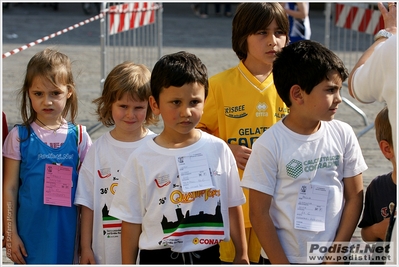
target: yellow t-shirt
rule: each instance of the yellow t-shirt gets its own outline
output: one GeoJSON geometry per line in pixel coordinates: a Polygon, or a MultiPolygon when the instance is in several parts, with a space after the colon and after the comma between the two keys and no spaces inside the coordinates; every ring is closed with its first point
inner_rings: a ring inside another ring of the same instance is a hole
{"type": "MultiPolygon", "coordinates": [[[[242,145],[251,148],[253,143],[261,134],[286,115],[287,115],[289,110],[279,96],[274,85],[272,74],[267,77],[266,80],[261,83],[253,76],[241,61],[237,66],[215,75],[209,79],[209,91],[205,102],[204,113],[197,127],[200,128],[205,128],[214,135],[222,139],[228,143],[242,145]]],[[[246,227],[250,226],[248,216],[246,219],[246,227]]],[[[240,170],[240,178],[244,171],[240,170]]]]}
{"type": "MultiPolygon", "coordinates": [[[[274,85],[272,73],[262,82],[252,75],[241,60],[239,65],[217,74],[213,76],[209,79],[209,91],[205,103],[203,115],[197,127],[202,128],[214,135],[222,139],[228,143],[241,145],[251,148],[256,139],[265,131],[282,118],[288,114],[289,110],[279,96],[274,85]]],[[[248,190],[244,189],[247,200],[243,207],[245,227],[250,228],[248,197],[248,190]]],[[[232,259],[225,259],[221,249],[221,259],[224,261],[232,261],[232,259]]],[[[244,171],[239,169],[241,179],[244,171]]]]}

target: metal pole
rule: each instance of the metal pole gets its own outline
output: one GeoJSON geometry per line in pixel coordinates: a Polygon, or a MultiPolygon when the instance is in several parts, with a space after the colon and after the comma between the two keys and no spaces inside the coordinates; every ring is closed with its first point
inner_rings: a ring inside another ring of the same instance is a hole
{"type": "Polygon", "coordinates": [[[325,36],[324,45],[328,48],[330,48],[330,27],[331,9],[331,3],[326,3],[325,6],[325,36]]]}
{"type": "Polygon", "coordinates": [[[100,88],[102,89],[104,81],[105,81],[105,58],[106,53],[105,49],[105,45],[106,25],[106,17],[108,13],[106,11],[106,2],[102,2],[102,7],[101,11],[103,15],[103,16],[100,21],[101,35],[100,34],[101,50],[101,71],[100,88]]]}
{"type": "Polygon", "coordinates": [[[158,28],[157,26],[158,32],[158,57],[157,61],[162,55],[163,51],[162,52],[163,42],[163,25],[162,18],[163,8],[162,3],[157,3],[161,6],[160,7],[157,11],[157,22],[158,28]]]}

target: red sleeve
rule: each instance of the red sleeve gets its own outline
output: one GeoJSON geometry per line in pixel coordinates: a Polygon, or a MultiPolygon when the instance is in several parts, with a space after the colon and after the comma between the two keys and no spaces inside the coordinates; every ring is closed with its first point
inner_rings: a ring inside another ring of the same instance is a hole
{"type": "Polygon", "coordinates": [[[2,144],[4,144],[4,142],[8,134],[8,126],[5,113],[3,111],[2,113],[2,144]]]}

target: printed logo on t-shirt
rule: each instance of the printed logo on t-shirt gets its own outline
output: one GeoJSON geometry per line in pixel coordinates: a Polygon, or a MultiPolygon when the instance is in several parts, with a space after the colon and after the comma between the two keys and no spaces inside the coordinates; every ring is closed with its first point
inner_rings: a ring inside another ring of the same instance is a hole
{"type": "Polygon", "coordinates": [[[389,217],[389,214],[388,207],[385,207],[381,208],[381,215],[384,219],[385,218],[389,217]]]}
{"type": "Polygon", "coordinates": [[[231,118],[237,119],[245,117],[248,115],[245,110],[245,105],[240,105],[238,106],[225,106],[224,108],[225,112],[225,116],[231,118]]]}
{"type": "Polygon", "coordinates": [[[105,168],[101,169],[97,170],[97,171],[99,178],[103,179],[106,178],[110,177],[111,175],[111,169],[109,168],[105,168]]]}
{"type": "Polygon", "coordinates": [[[163,232],[166,236],[157,243],[161,246],[173,246],[182,242],[182,238],[185,236],[196,236],[192,239],[194,244],[205,244],[209,245],[211,240],[218,242],[224,239],[224,225],[221,210],[220,202],[219,200],[215,208],[214,214],[207,214],[202,211],[197,214],[190,214],[190,210],[187,210],[185,214],[179,206],[175,209],[177,220],[168,220],[164,214],[161,224],[163,232]]]}
{"type": "Polygon", "coordinates": [[[281,119],[283,118],[287,115],[289,114],[290,110],[289,108],[285,107],[278,107],[277,111],[275,113],[274,117],[279,118],[277,119],[281,119]]]}
{"type": "Polygon", "coordinates": [[[294,159],[293,159],[286,165],[286,169],[287,175],[295,179],[299,177],[303,172],[307,172],[306,173],[314,171],[318,169],[327,168],[334,168],[340,165],[339,164],[340,155],[335,155],[337,156],[330,156],[322,157],[310,160],[306,160],[302,162],[298,160],[294,159]]]}
{"type": "Polygon", "coordinates": [[[122,224],[121,220],[109,215],[109,210],[106,204],[104,204],[102,211],[103,231],[103,235],[107,238],[119,238],[121,234],[121,226],[122,224]]]}
{"type": "Polygon", "coordinates": [[[268,107],[266,103],[264,102],[259,102],[256,107],[257,111],[256,113],[256,117],[267,117],[269,115],[267,111],[268,107]]]}

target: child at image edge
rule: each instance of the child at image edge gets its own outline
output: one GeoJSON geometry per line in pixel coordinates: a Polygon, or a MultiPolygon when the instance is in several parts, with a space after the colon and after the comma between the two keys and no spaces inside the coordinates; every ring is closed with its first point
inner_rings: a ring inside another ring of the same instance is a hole
{"type": "Polygon", "coordinates": [[[149,139],[131,154],[122,173],[118,188],[111,205],[110,214],[122,220],[122,264],[134,264],[140,251],[138,264],[220,264],[218,243],[231,237],[236,247],[236,256],[235,263],[248,263],[242,210],[241,206],[245,201],[245,197],[239,184],[240,180],[233,155],[225,142],[215,137],[195,128],[201,117],[208,88],[207,68],[195,55],[185,52],[180,52],[164,56],[155,64],[151,77],[151,90],[150,105],[155,115],[161,115],[164,123],[163,131],[153,139],[149,139]]]}
{"type": "Polygon", "coordinates": [[[75,245],[78,217],[78,208],[73,205],[78,177],[79,168],[91,144],[91,140],[84,126],[74,124],[78,106],[77,96],[72,72],[70,59],[64,54],[52,49],[45,49],[32,57],[27,66],[25,80],[20,91],[21,99],[21,116],[24,123],[15,127],[11,130],[5,141],[3,153],[4,163],[3,215],[10,224],[6,228],[5,236],[7,240],[6,249],[7,255],[14,263],[23,264],[71,264],[77,261],[77,242],[75,245]],[[65,118],[70,111],[71,122],[67,122],[65,118]],[[64,197],[57,197],[61,192],[64,197]]]}
{"type": "Polygon", "coordinates": [[[274,82],[280,96],[290,109],[290,113],[270,128],[255,142],[242,179],[242,186],[250,189],[249,200],[251,222],[262,246],[262,257],[273,263],[297,263],[301,264],[321,262],[307,258],[307,242],[349,242],[355,229],[362,210],[363,192],[362,172],[367,169],[358,141],[351,127],[346,123],[333,119],[341,100],[340,91],[343,82],[347,77],[348,73],[343,63],[333,52],[316,42],[304,40],[296,42],[284,48],[278,53],[273,65],[274,82]],[[320,208],[318,212],[312,212],[312,216],[305,216],[308,212],[307,207],[314,207],[316,200],[320,208]]]}
{"type": "MultiPolygon", "coordinates": [[[[238,65],[215,75],[209,79],[209,95],[205,103],[204,113],[197,127],[224,140],[229,146],[235,157],[241,178],[251,152],[252,146],[256,139],[264,132],[288,113],[288,109],[277,93],[273,80],[273,62],[275,58],[275,54],[288,44],[289,21],[286,14],[280,3],[243,3],[238,6],[232,25],[232,47],[240,61],[238,65]]],[[[261,246],[254,232],[249,219],[249,207],[248,202],[243,206],[246,235],[248,246],[248,256],[251,263],[259,263],[261,246]]],[[[234,258],[234,245],[230,241],[220,243],[220,254],[222,262],[232,263],[234,258]]],[[[244,193],[248,200],[248,190],[244,188],[244,193]]]]}
{"type": "Polygon", "coordinates": [[[97,106],[98,120],[107,127],[114,126],[112,130],[104,134],[95,141],[87,154],[80,171],[75,201],[75,205],[82,205],[81,254],[80,264],[121,264],[121,221],[108,214],[114,194],[118,187],[119,178],[127,159],[132,152],[149,138],[153,138],[155,134],[144,126],[157,122],[149,106],[148,99],[151,94],[150,83],[151,74],[147,67],[129,62],[125,62],[116,66],[108,75],[105,81],[102,95],[93,101],[97,106]]]}
{"type": "MultiPolygon", "coordinates": [[[[396,172],[396,159],[393,146],[392,133],[391,127],[388,116],[388,108],[384,107],[377,115],[375,119],[375,124],[376,138],[382,153],[392,164],[393,171],[375,178],[374,178],[367,187],[365,198],[365,204],[362,218],[358,226],[361,230],[362,239],[367,242],[388,241],[390,240],[386,240],[387,231],[392,215],[390,209],[390,204],[392,203],[396,205],[397,201],[396,172]]],[[[380,265],[384,262],[376,260],[380,265]]]]}

